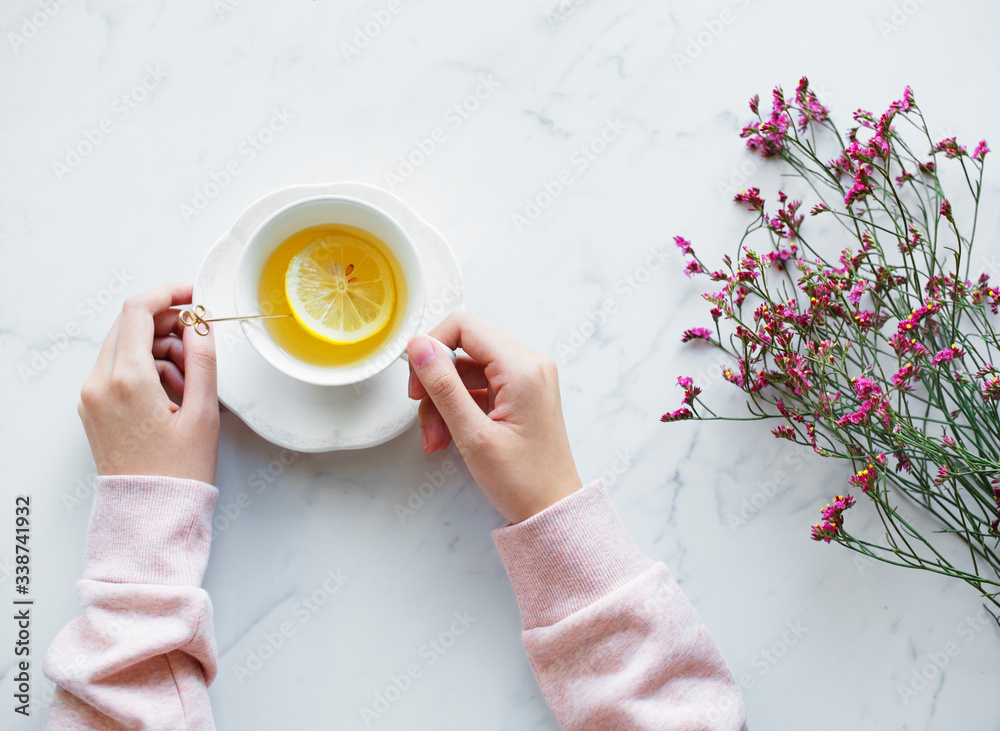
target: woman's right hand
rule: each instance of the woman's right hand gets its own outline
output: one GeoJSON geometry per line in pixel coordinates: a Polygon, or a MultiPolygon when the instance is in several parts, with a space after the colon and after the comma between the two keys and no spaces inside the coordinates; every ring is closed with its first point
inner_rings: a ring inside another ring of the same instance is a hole
{"type": "Polygon", "coordinates": [[[459,357],[454,364],[430,338],[419,334],[407,343],[410,368],[409,397],[421,401],[419,411],[422,447],[427,453],[442,450],[454,440],[477,484],[499,512],[512,523],[522,522],[582,487],[569,446],[561,405],[556,365],[551,359],[522,344],[503,331],[462,311],[454,312],[428,334],[453,350],[461,347],[469,357],[459,357]]]}
{"type": "Polygon", "coordinates": [[[83,385],[78,411],[88,437],[99,475],[149,475],[196,479],[211,484],[215,479],[220,423],[217,391],[214,335],[201,336],[179,322],[179,311],[171,307],[191,303],[192,287],[188,284],[166,284],[128,298],[105,340],[93,370],[83,385]],[[180,407],[169,398],[166,388],[182,399],[180,407]]]}

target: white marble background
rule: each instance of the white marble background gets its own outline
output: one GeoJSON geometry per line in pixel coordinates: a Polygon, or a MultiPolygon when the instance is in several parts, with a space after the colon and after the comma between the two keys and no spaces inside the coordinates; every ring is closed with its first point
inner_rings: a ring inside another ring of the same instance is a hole
{"type": "MultiPolygon", "coordinates": [[[[997,143],[998,9],[995,3],[879,0],[805,4],[775,0],[649,1],[543,0],[466,4],[441,0],[124,2],[120,0],[6,0],[0,14],[0,375],[3,514],[12,515],[13,493],[34,495],[35,699],[44,699],[40,659],[54,633],[79,610],[72,586],[80,572],[92,461],[76,412],[77,394],[124,294],[114,280],[124,278],[131,293],[170,279],[193,279],[203,253],[249,204],[271,190],[298,183],[356,180],[388,187],[387,174],[440,127],[435,151],[394,186],[397,193],[447,237],[463,262],[469,309],[552,355],[606,298],[616,310],[561,366],[564,400],[575,453],[585,480],[630,459],[610,490],[638,544],[671,568],[741,677],[752,726],[758,729],[996,729],[997,631],[959,625],[981,607],[971,589],[926,575],[855,565],[851,553],[807,540],[824,500],[845,486],[844,470],[773,440],[762,425],[660,425],[657,416],[678,404],[674,376],[704,368],[708,361],[677,341],[682,328],[707,323],[698,288],[671,265],[641,274],[647,251],[681,232],[716,257],[731,249],[745,219],[720,190],[749,159],[737,137],[748,96],[807,73],[844,122],[856,106],[881,109],[909,83],[939,131],[997,143]],[[520,232],[511,218],[565,169],[574,182],[520,232]],[[900,688],[951,641],[961,650],[926,687],[904,701],[900,688]],[[201,211],[185,212],[216,172],[235,159],[241,170],[201,211]],[[776,477],[782,487],[735,533],[727,518],[776,477]],[[625,127],[583,173],[573,157],[602,133],[609,119],[625,127]],[[278,109],[293,118],[252,160],[245,144],[278,109]],[[104,121],[103,139],[81,160],[68,159],[67,146],[76,147],[104,121]],[[53,335],[60,343],[34,375],[25,371],[53,335]],[[486,78],[473,112],[454,114],[486,78]],[[366,36],[365,24],[380,16],[389,23],[366,36]]],[[[489,531],[501,523],[454,454],[424,456],[415,430],[373,450],[323,455],[284,455],[225,413],[218,476],[220,509],[246,493],[242,509],[217,535],[206,583],[215,605],[221,672],[210,693],[220,729],[364,729],[360,711],[412,662],[424,673],[371,727],[386,729],[555,729],[519,643],[519,616],[489,531]],[[449,460],[458,471],[401,525],[393,506],[449,460]],[[251,676],[235,672],[286,621],[296,630],[251,676]],[[477,620],[442,656],[420,648],[449,628],[455,611],[477,620]],[[330,569],[349,578],[328,602],[310,612],[299,600],[318,591],[330,569]]],[[[25,722],[12,713],[13,622],[0,621],[0,727],[40,728],[40,713],[25,722]]],[[[13,596],[11,518],[0,518],[0,591],[4,604],[13,596]]],[[[983,243],[996,242],[997,173],[989,172],[983,243]]],[[[760,165],[749,177],[774,190],[775,171],[760,165]]],[[[739,408],[735,395],[713,383],[715,400],[739,408]]]]}

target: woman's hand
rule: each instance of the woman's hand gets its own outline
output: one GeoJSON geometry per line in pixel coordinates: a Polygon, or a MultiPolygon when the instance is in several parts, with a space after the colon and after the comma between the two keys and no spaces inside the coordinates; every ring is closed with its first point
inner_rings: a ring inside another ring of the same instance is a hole
{"type": "Polygon", "coordinates": [[[520,343],[503,331],[464,312],[455,312],[428,334],[453,349],[462,348],[470,357],[460,357],[454,364],[429,337],[416,336],[407,344],[410,368],[409,396],[421,400],[419,412],[423,450],[433,452],[446,448],[453,438],[477,484],[503,517],[514,523],[523,521],[582,487],[572,456],[562,413],[556,366],[552,360],[520,343]]]}
{"type": "Polygon", "coordinates": [[[169,307],[191,303],[192,287],[186,284],[167,284],[128,298],[103,344],[96,365],[82,387],[78,411],[87,434],[99,474],[155,475],[196,479],[210,484],[214,482],[218,451],[219,423],[214,335],[201,336],[179,323],[179,312],[169,307]],[[165,387],[182,400],[180,407],[169,398],[165,387]]]}

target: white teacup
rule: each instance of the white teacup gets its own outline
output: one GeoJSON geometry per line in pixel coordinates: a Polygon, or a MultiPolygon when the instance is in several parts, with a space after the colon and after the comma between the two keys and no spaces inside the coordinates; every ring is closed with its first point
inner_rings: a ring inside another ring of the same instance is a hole
{"type": "Polygon", "coordinates": [[[355,384],[374,376],[405,354],[406,345],[409,339],[418,333],[424,319],[425,301],[425,276],[419,254],[408,234],[385,212],[366,202],[344,196],[317,196],[293,204],[272,215],[253,233],[241,253],[235,277],[235,303],[237,314],[242,317],[271,314],[261,310],[258,298],[258,289],[265,264],[272,253],[290,236],[306,228],[326,224],[340,224],[356,227],[372,234],[389,247],[401,266],[407,285],[407,299],[395,305],[405,308],[401,324],[389,343],[365,361],[351,366],[339,367],[324,367],[304,362],[290,355],[273,341],[262,320],[243,320],[241,325],[252,347],[271,365],[292,378],[317,385],[336,386],[355,384]]]}

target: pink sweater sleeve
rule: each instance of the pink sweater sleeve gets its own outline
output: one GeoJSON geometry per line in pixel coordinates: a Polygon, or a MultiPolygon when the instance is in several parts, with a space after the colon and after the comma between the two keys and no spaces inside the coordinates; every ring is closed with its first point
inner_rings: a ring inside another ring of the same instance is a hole
{"type": "Polygon", "coordinates": [[[83,614],[63,628],[48,649],[43,672],[58,685],[46,719],[46,729],[70,730],[87,729],[201,730],[214,728],[207,690],[217,671],[211,602],[201,585],[209,556],[212,512],[218,492],[214,486],[199,481],[147,476],[107,476],[94,479],[94,499],[88,532],[83,577],[76,586],[83,614]]]}
{"type": "Polygon", "coordinates": [[[592,483],[522,523],[497,529],[493,536],[516,593],[523,620],[523,642],[542,692],[560,725],[566,730],[641,729],[715,729],[737,730],[745,728],[745,713],[741,694],[716,644],[664,564],[646,557],[627,533],[600,482],[592,483]]]}

